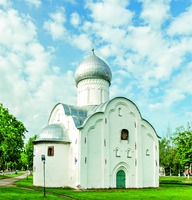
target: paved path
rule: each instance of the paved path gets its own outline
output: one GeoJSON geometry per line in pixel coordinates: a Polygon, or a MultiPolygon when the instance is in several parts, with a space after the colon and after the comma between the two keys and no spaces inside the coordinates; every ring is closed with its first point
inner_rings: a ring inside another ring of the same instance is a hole
{"type": "Polygon", "coordinates": [[[2,179],[0,181],[0,187],[8,185],[10,185],[15,182],[21,179],[23,179],[27,177],[27,173],[25,174],[24,174],[20,176],[12,178],[2,179]]]}

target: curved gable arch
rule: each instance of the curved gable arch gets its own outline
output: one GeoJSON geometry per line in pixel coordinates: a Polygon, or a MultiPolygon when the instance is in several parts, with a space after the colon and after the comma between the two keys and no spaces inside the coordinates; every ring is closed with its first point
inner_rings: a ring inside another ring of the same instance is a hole
{"type": "Polygon", "coordinates": [[[58,123],[62,123],[63,121],[64,114],[64,110],[62,105],[63,104],[59,103],[57,104],[56,104],[54,108],[52,110],[48,120],[48,124],[58,123]]]}

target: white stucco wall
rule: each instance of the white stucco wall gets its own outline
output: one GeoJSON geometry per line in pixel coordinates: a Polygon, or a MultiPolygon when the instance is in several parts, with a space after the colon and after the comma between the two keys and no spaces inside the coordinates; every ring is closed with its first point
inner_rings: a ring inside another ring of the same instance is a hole
{"type": "Polygon", "coordinates": [[[142,133],[143,149],[142,153],[143,159],[143,170],[142,168],[143,174],[143,187],[158,187],[159,185],[159,159],[158,154],[159,156],[158,145],[158,141],[156,138],[156,136],[150,126],[144,121],[142,123],[141,129],[142,127],[142,133]]]}
{"type": "Polygon", "coordinates": [[[41,160],[41,155],[45,155],[46,159],[45,166],[45,186],[48,187],[63,187],[71,185],[69,174],[69,152],[70,149],[69,144],[48,143],[40,143],[35,145],[34,146],[34,160],[33,175],[34,179],[33,180],[33,184],[36,186],[44,186],[43,169],[43,163],[41,160]],[[54,156],[48,156],[47,153],[49,145],[50,146],[54,146],[54,156]]]}

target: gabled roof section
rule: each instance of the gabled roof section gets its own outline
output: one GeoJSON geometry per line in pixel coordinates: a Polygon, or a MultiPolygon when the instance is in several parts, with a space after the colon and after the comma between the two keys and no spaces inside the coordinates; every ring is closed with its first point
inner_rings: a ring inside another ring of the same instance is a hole
{"type": "Polygon", "coordinates": [[[73,118],[75,125],[77,128],[82,125],[85,120],[86,119],[88,115],[88,111],[90,108],[90,106],[82,107],[75,106],[64,104],[62,104],[64,111],[65,115],[70,116],[73,118]]]}
{"type": "Polygon", "coordinates": [[[92,110],[93,107],[96,107],[94,106],[86,106],[82,107],[70,105],[65,104],[61,103],[57,103],[59,104],[56,104],[54,108],[53,108],[49,117],[48,122],[49,123],[51,117],[53,112],[54,112],[55,108],[60,105],[61,106],[63,107],[64,114],[67,116],[71,116],[73,119],[74,123],[77,129],[78,128],[83,124],[84,120],[85,121],[89,114],[90,110],[92,110]]]}

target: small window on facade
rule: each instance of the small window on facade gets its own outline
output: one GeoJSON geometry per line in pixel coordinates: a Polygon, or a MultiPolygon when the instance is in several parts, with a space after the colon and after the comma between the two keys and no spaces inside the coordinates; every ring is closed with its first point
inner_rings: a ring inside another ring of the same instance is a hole
{"type": "Polygon", "coordinates": [[[146,156],[150,156],[150,153],[148,148],[146,151],[146,156]]]}
{"type": "Polygon", "coordinates": [[[118,110],[118,115],[121,116],[122,116],[122,109],[120,107],[118,110]]]}
{"type": "Polygon", "coordinates": [[[104,139],[104,146],[106,146],[106,139],[104,139]]]}
{"type": "Polygon", "coordinates": [[[127,129],[122,129],[121,134],[121,140],[128,140],[128,135],[129,133],[127,129]]]}
{"type": "Polygon", "coordinates": [[[136,122],[134,122],[134,125],[136,129],[136,122]]]}
{"type": "Polygon", "coordinates": [[[85,165],[87,162],[87,157],[85,157],[85,165]]]}
{"type": "Polygon", "coordinates": [[[105,164],[107,164],[107,160],[105,158],[105,164]]]}
{"type": "Polygon", "coordinates": [[[131,158],[131,150],[129,148],[127,151],[127,157],[130,158],[131,158]]]}
{"type": "Polygon", "coordinates": [[[137,159],[135,159],[135,166],[137,166],[137,159]]]}
{"type": "Polygon", "coordinates": [[[54,156],[54,146],[49,146],[48,149],[47,155],[50,156],[54,156]]]}
{"type": "Polygon", "coordinates": [[[84,141],[85,143],[86,145],[86,136],[84,141]]]}

